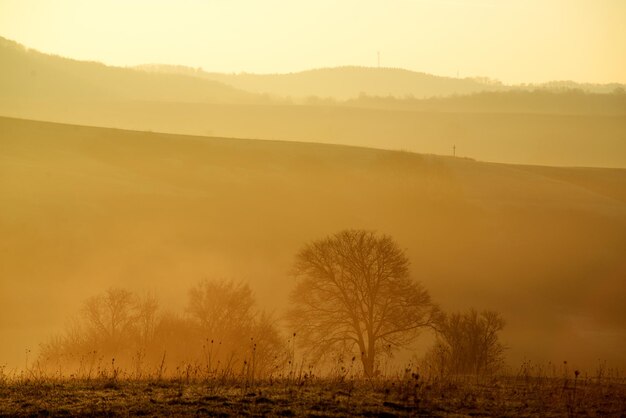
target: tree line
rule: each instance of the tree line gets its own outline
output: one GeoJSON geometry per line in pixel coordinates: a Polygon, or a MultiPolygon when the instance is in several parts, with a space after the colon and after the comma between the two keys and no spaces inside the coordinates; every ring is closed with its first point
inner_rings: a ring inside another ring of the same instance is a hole
{"type": "Polygon", "coordinates": [[[274,372],[284,361],[284,343],[278,327],[273,319],[257,307],[250,287],[246,284],[230,281],[217,281],[205,280],[190,289],[184,314],[162,312],[155,297],[151,295],[141,296],[123,289],[112,288],[85,301],[81,311],[73,320],[63,333],[42,344],[39,363],[48,371],[74,370],[78,375],[91,377],[116,368],[138,378],[146,374],[172,375],[185,365],[187,373],[228,377],[237,375],[262,376],[274,372]],[[176,366],[177,370],[170,369],[170,365],[176,366]]]}
{"type": "Polygon", "coordinates": [[[203,280],[189,290],[184,314],[162,312],[154,295],[138,295],[123,289],[112,288],[85,301],[81,310],[63,332],[41,345],[38,367],[61,374],[70,369],[83,376],[96,376],[104,370],[122,370],[139,379],[145,374],[200,373],[205,376],[279,377],[293,373],[296,354],[311,367],[322,366],[340,357],[358,359],[363,377],[374,377],[380,373],[381,361],[410,346],[422,332],[430,330],[436,334],[436,343],[423,357],[423,363],[439,374],[481,374],[497,372],[504,362],[504,347],[498,338],[505,322],[497,312],[472,310],[447,314],[434,302],[422,284],[411,277],[407,255],[390,236],[363,230],[346,230],[307,244],[297,253],[293,266],[295,285],[290,296],[290,308],[282,318],[276,318],[259,308],[248,284],[224,280],[203,280]]]}

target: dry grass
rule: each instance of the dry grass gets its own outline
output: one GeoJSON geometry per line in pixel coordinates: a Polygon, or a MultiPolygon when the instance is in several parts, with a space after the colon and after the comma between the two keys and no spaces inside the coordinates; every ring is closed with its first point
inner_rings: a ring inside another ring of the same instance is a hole
{"type": "Polygon", "coordinates": [[[191,377],[185,374],[165,379],[154,377],[141,380],[121,379],[119,374],[103,375],[95,379],[79,378],[56,378],[24,375],[12,376],[0,375],[0,416],[189,416],[194,415],[245,416],[455,416],[623,416],[626,412],[626,382],[623,378],[607,375],[590,377],[572,372],[565,376],[551,376],[542,369],[525,365],[517,375],[497,377],[424,377],[408,370],[403,375],[369,380],[347,375],[320,378],[307,373],[271,379],[257,380],[242,378],[191,377]]]}

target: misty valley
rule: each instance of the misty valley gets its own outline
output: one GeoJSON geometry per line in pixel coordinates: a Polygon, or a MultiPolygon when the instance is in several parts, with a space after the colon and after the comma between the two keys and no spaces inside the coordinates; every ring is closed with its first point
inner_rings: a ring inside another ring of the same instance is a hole
{"type": "Polygon", "coordinates": [[[0,37],[0,416],[624,416],[626,412],[626,306],[626,85],[618,83],[549,82],[508,84],[484,77],[446,77],[394,68],[350,66],[271,74],[213,72],[189,66],[157,64],[113,66],[43,53],[0,37]]]}

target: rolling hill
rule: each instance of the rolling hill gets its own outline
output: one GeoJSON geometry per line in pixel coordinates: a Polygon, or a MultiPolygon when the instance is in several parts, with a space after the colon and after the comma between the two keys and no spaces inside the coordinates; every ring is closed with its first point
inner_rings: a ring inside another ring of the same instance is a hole
{"type": "MultiPolygon", "coordinates": [[[[206,72],[201,69],[182,66],[150,64],[134,67],[149,73],[174,74],[186,75],[218,81],[246,91],[282,97],[289,97],[295,100],[311,97],[328,98],[338,101],[353,100],[363,96],[390,97],[401,99],[409,97],[413,99],[444,98],[451,96],[470,96],[474,94],[487,92],[518,93],[537,91],[555,93],[575,91],[601,95],[618,92],[623,93],[626,86],[619,83],[599,84],[558,81],[536,84],[508,85],[486,78],[457,78],[440,76],[397,68],[381,68],[348,66],[332,68],[323,68],[291,73],[275,74],[225,73],[206,72]]],[[[503,95],[506,100],[515,101],[516,96],[503,95]]]]}
{"type": "Polygon", "coordinates": [[[268,101],[260,96],[238,90],[215,81],[175,74],[149,74],[133,69],[107,66],[101,63],[80,61],[42,53],[28,49],[17,43],[0,37],[0,98],[7,100],[57,100],[62,102],[68,100],[86,100],[92,102],[107,100],[117,100],[231,103],[260,103],[268,101]]]}
{"type": "Polygon", "coordinates": [[[507,113],[569,115],[610,115],[615,116],[626,115],[626,94],[620,93],[591,93],[578,90],[566,90],[557,92],[546,90],[512,90],[508,91],[481,92],[468,95],[423,99],[412,99],[408,98],[400,99],[392,97],[376,97],[364,96],[340,103],[347,106],[396,110],[449,112],[460,113],[507,113]]]}
{"type": "Polygon", "coordinates": [[[484,91],[495,91],[505,89],[500,83],[468,78],[464,79],[439,76],[396,68],[347,67],[317,69],[287,74],[253,74],[243,73],[233,74],[206,72],[188,67],[159,65],[143,65],[136,68],[152,73],[183,74],[217,81],[247,91],[283,97],[301,98],[310,96],[329,97],[339,101],[355,98],[361,95],[385,96],[426,98],[436,96],[447,96],[455,94],[467,94],[484,91]]]}
{"type": "Polygon", "coordinates": [[[454,144],[458,155],[487,161],[561,166],[626,167],[626,115],[596,114],[556,114],[417,111],[337,106],[291,105],[236,105],[189,103],[62,101],[4,101],[0,99],[0,115],[85,125],[182,134],[339,144],[445,155],[450,155],[454,144]]]}
{"type": "MultiPolygon", "coordinates": [[[[472,95],[425,100],[404,100],[366,96],[346,102],[308,101],[304,104],[291,104],[284,100],[239,90],[222,83],[191,74],[161,74],[72,60],[39,53],[5,39],[0,39],[0,115],[73,124],[184,134],[329,143],[438,154],[450,154],[455,144],[458,155],[484,160],[513,163],[570,166],[626,167],[626,94],[602,94],[527,92],[487,92],[472,95]]],[[[379,72],[345,67],[334,72],[314,71],[307,75],[319,96],[334,84],[350,86],[350,83],[336,81],[352,70],[365,75],[354,80],[374,87],[392,84],[403,91],[406,77],[433,77],[397,70],[382,71],[384,82],[376,82],[379,72]]],[[[435,77],[444,87],[463,80],[446,80],[435,77]]]]}
{"type": "Polygon", "coordinates": [[[615,366],[624,367],[623,347],[626,342],[626,312],[623,302],[626,287],[626,169],[565,168],[487,163],[466,159],[336,145],[188,136],[66,125],[1,117],[0,122],[0,335],[0,362],[15,368],[24,363],[25,349],[36,349],[37,343],[65,325],[69,314],[78,311],[84,298],[114,285],[141,291],[155,291],[166,309],[182,309],[189,287],[206,276],[248,280],[263,306],[281,313],[294,280],[289,273],[295,253],[305,243],[345,228],[368,228],[392,235],[410,256],[412,273],[447,311],[473,307],[501,311],[508,322],[503,340],[511,347],[507,356],[515,367],[524,359],[559,362],[567,360],[575,367],[594,367],[600,358],[615,366]]]}

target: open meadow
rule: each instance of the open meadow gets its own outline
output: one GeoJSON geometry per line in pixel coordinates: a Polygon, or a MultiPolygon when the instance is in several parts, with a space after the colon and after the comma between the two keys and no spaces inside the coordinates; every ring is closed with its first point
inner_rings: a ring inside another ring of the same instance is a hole
{"type": "Polygon", "coordinates": [[[138,379],[106,376],[90,379],[83,378],[55,379],[22,378],[0,383],[0,416],[123,416],[300,416],[323,417],[360,416],[391,417],[396,416],[433,416],[564,417],[622,417],[626,409],[626,383],[623,378],[576,376],[537,376],[525,374],[523,370],[515,375],[504,377],[426,378],[411,372],[399,376],[369,380],[348,375],[320,378],[304,375],[257,380],[230,377],[208,378],[181,371],[180,377],[167,379],[148,378],[138,379]]]}
{"type": "Polygon", "coordinates": [[[0,417],[250,416],[357,417],[626,417],[626,33],[624,0],[403,0],[230,0],[57,0],[0,0],[0,417]]]}

